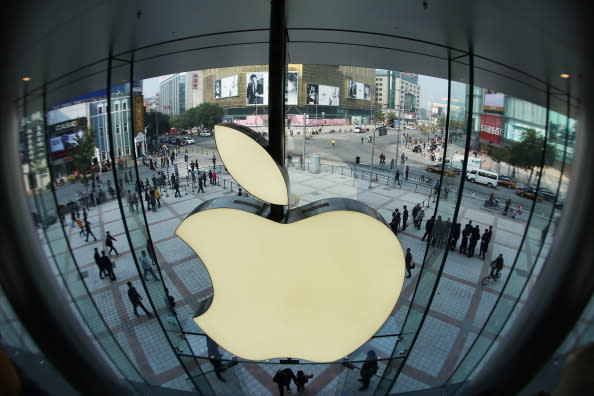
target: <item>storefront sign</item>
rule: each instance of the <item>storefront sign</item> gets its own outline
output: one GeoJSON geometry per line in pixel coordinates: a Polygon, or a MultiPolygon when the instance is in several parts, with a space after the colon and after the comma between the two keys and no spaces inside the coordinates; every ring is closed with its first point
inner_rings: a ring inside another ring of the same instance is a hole
{"type": "Polygon", "coordinates": [[[503,126],[502,117],[490,115],[481,115],[479,138],[496,143],[500,143],[503,135],[503,126]]]}

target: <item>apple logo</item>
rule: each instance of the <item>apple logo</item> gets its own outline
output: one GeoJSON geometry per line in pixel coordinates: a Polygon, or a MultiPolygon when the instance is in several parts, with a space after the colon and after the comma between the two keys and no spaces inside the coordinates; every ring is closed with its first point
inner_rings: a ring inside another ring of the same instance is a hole
{"type": "Polygon", "coordinates": [[[318,362],[331,362],[343,358],[371,338],[383,324],[394,308],[404,283],[404,257],[401,244],[378,212],[359,201],[337,198],[320,200],[288,211],[281,223],[265,218],[271,203],[288,205],[287,174],[264,150],[267,142],[249,128],[230,123],[215,126],[215,140],[223,163],[236,180],[260,201],[250,197],[226,196],[202,203],[177,228],[175,234],[191,247],[205,265],[212,282],[214,294],[210,307],[193,321],[215,341],[236,356],[250,360],[263,360],[289,357],[318,362]]]}

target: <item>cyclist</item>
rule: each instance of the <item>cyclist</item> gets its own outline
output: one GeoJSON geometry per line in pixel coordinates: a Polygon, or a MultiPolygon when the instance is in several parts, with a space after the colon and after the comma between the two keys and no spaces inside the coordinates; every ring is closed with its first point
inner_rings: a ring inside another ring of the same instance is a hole
{"type": "Polygon", "coordinates": [[[504,261],[501,253],[499,256],[490,264],[491,268],[490,276],[495,278],[499,278],[500,271],[502,270],[504,261]]]}

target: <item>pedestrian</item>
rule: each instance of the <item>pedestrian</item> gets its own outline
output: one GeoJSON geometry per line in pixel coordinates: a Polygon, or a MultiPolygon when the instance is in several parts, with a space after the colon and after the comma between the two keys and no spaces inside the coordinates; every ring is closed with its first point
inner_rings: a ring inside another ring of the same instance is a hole
{"type": "Polygon", "coordinates": [[[407,206],[405,205],[403,206],[402,223],[402,231],[404,231],[406,229],[408,217],[408,213],[407,206]]]}
{"type": "Polygon", "coordinates": [[[395,228],[396,232],[394,233],[397,233],[400,228],[401,218],[401,214],[398,209],[395,209],[394,213],[393,211],[393,220],[395,224],[395,228]]]}
{"type": "Polygon", "coordinates": [[[292,370],[289,368],[284,368],[286,369],[278,370],[275,374],[273,378],[273,382],[277,384],[279,391],[279,396],[284,396],[284,390],[285,386],[289,392],[291,391],[290,386],[291,380],[295,381],[296,377],[292,370]]]}
{"type": "Polygon", "coordinates": [[[137,311],[138,307],[141,307],[146,314],[150,317],[154,316],[146,309],[142,303],[143,298],[137,291],[134,287],[131,282],[127,282],[128,288],[128,295],[129,299],[133,306],[134,313],[136,316],[140,316],[137,311]]]}
{"type": "Polygon", "coordinates": [[[313,374],[307,374],[307,375],[301,370],[299,370],[296,377],[295,382],[297,389],[298,393],[299,392],[303,391],[306,383],[308,383],[309,379],[313,378],[313,374]]]}
{"type": "Polygon", "coordinates": [[[213,164],[213,168],[216,167],[216,158],[214,154],[214,152],[211,159],[213,164]]]}
{"type": "Polygon", "coordinates": [[[514,213],[514,219],[518,219],[519,220],[522,214],[522,208],[520,203],[517,203],[516,206],[514,213]]]}
{"type": "Polygon", "coordinates": [[[85,242],[88,242],[89,235],[92,235],[94,239],[95,242],[97,239],[94,234],[91,230],[90,225],[91,227],[91,223],[87,220],[85,220],[84,227],[86,235],[85,236],[85,242]]]}
{"type": "Polygon", "coordinates": [[[410,166],[406,165],[404,174],[405,180],[408,180],[409,174],[409,167],[410,166]]]}
{"type": "Polygon", "coordinates": [[[217,185],[217,175],[216,170],[213,170],[212,175],[212,183],[213,185],[217,185]]]}
{"type": "Polygon", "coordinates": [[[487,229],[485,229],[483,234],[481,238],[480,248],[479,253],[479,257],[483,259],[484,261],[485,257],[487,248],[487,244],[486,241],[488,237],[488,234],[489,230],[487,229]]]}
{"type": "Polygon", "coordinates": [[[243,191],[241,187],[238,188],[238,192],[237,196],[243,196],[243,191]]]}
{"type": "Polygon", "coordinates": [[[208,174],[209,183],[212,185],[213,184],[212,179],[212,171],[213,170],[209,169],[208,174]]]}
{"type": "Polygon", "coordinates": [[[444,223],[441,218],[441,216],[438,216],[433,225],[432,230],[432,236],[433,234],[432,242],[432,246],[433,246],[437,245],[438,249],[442,247],[443,239],[444,227],[444,223]]]}
{"type": "Polygon", "coordinates": [[[157,211],[157,201],[155,197],[155,193],[157,190],[156,188],[151,190],[150,191],[149,197],[150,201],[150,206],[152,207],[152,211],[156,213],[157,211]]]}
{"type": "Polygon", "coordinates": [[[467,256],[471,258],[474,256],[476,246],[480,237],[480,229],[478,225],[476,225],[475,228],[471,229],[469,237],[469,242],[467,256]]]}
{"type": "Polygon", "coordinates": [[[181,194],[179,190],[179,182],[176,180],[174,184],[175,192],[174,198],[175,197],[181,197],[181,194]]]}
{"type": "Polygon", "coordinates": [[[198,182],[198,188],[197,193],[202,192],[204,193],[205,192],[203,188],[203,182],[201,177],[199,177],[198,182]]]}
{"type": "Polygon", "coordinates": [[[416,205],[415,205],[411,211],[411,215],[413,220],[413,224],[416,228],[416,217],[418,213],[421,208],[419,203],[416,205]]]}
{"type": "Polygon", "coordinates": [[[115,255],[119,255],[118,251],[115,248],[113,244],[113,241],[117,241],[110,233],[109,231],[106,231],[105,244],[109,249],[108,255],[110,255],[112,251],[115,251],[115,255]]]}
{"type": "Polygon", "coordinates": [[[117,280],[116,279],[116,277],[113,271],[114,265],[112,261],[106,255],[104,250],[102,250],[101,254],[101,265],[105,273],[109,276],[111,281],[117,280]]]}
{"type": "Polygon", "coordinates": [[[150,273],[156,281],[160,280],[153,270],[152,265],[153,265],[152,261],[147,255],[147,254],[146,250],[142,250],[141,255],[139,260],[141,263],[144,272],[143,273],[143,277],[145,281],[148,281],[147,276],[148,273],[150,273]]]}
{"type": "Polygon", "coordinates": [[[420,230],[421,226],[424,216],[424,210],[421,208],[420,208],[415,217],[416,222],[416,226],[417,230],[420,230]]]}
{"type": "Polygon", "coordinates": [[[402,184],[401,186],[400,176],[400,172],[397,168],[395,175],[395,176],[396,181],[401,188],[402,184]]]}
{"type": "Polygon", "coordinates": [[[80,236],[84,236],[85,234],[85,228],[83,222],[80,218],[81,217],[77,217],[76,220],[75,220],[78,226],[80,231],[79,234],[80,236]]]}
{"type": "Polygon", "coordinates": [[[158,207],[160,208],[161,206],[160,200],[161,196],[161,194],[159,190],[159,188],[155,187],[153,191],[153,195],[156,201],[158,207]]]}
{"type": "Polygon", "coordinates": [[[74,206],[71,210],[70,214],[71,222],[71,227],[74,228],[76,224],[76,216],[74,206]]]}
{"type": "Polygon", "coordinates": [[[505,203],[505,205],[503,214],[506,216],[508,215],[508,212],[511,204],[511,200],[512,199],[508,198],[505,203]]]}
{"type": "Polygon", "coordinates": [[[433,227],[433,225],[435,221],[435,216],[431,216],[431,218],[427,220],[425,227],[425,232],[422,238],[422,241],[426,240],[425,239],[426,236],[427,238],[427,242],[429,243],[431,239],[431,235],[433,227]]]}
{"type": "Polygon", "coordinates": [[[176,315],[175,307],[176,303],[174,297],[170,295],[169,291],[167,287],[165,287],[164,290],[165,291],[164,296],[164,300],[166,308],[174,315],[176,315]]]}
{"type": "Polygon", "coordinates": [[[201,178],[203,183],[204,188],[205,187],[207,183],[206,184],[207,175],[206,177],[206,172],[202,172],[201,174],[201,178]]]}
{"type": "Polygon", "coordinates": [[[366,390],[369,386],[370,381],[372,377],[376,374],[378,370],[378,366],[376,353],[372,350],[369,350],[367,353],[366,359],[360,371],[360,378],[358,379],[362,384],[361,388],[357,389],[360,391],[366,390]]]}
{"type": "Polygon", "coordinates": [[[410,248],[407,248],[405,258],[405,266],[407,274],[406,277],[411,277],[411,269],[414,269],[415,267],[414,263],[413,262],[413,258],[411,253],[410,248]]]}
{"type": "Polygon", "coordinates": [[[501,270],[502,270],[504,263],[504,261],[501,253],[499,256],[490,264],[491,268],[490,275],[493,277],[497,277],[498,279],[501,270]]]}
{"type": "Polygon", "coordinates": [[[130,213],[132,213],[134,209],[133,196],[133,195],[129,189],[127,192],[127,200],[129,205],[129,209],[130,213]]]}
{"type": "Polygon", "coordinates": [[[451,251],[455,251],[457,243],[458,240],[461,234],[461,223],[456,223],[453,228],[451,237],[450,242],[450,249],[451,251]]]}
{"type": "Polygon", "coordinates": [[[206,336],[207,342],[207,349],[209,360],[213,367],[215,374],[220,381],[227,382],[220,373],[226,369],[223,365],[221,360],[222,356],[219,350],[218,345],[210,337],[206,336]]]}
{"type": "Polygon", "coordinates": [[[98,248],[94,247],[94,260],[99,269],[100,280],[101,279],[102,279],[106,276],[108,276],[108,273],[103,266],[103,261],[102,263],[101,257],[98,251],[98,248]]]}

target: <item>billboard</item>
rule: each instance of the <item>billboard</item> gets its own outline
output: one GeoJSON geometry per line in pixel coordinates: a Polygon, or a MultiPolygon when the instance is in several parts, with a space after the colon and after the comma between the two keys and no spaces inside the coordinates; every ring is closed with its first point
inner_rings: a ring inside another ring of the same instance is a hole
{"type": "Polygon", "coordinates": [[[287,80],[285,88],[285,105],[298,105],[298,71],[287,71],[287,80]]]}
{"type": "Polygon", "coordinates": [[[339,106],[340,91],[339,87],[308,83],[307,88],[307,97],[306,104],[314,104],[332,106],[339,106]]]}
{"type": "Polygon", "coordinates": [[[503,135],[503,126],[502,117],[497,116],[493,115],[488,115],[482,114],[480,120],[480,127],[479,138],[496,143],[500,143],[503,135]]]}
{"type": "Polygon", "coordinates": [[[349,80],[348,83],[349,84],[348,93],[349,98],[355,99],[366,100],[371,100],[371,89],[370,85],[359,82],[349,80]]]}
{"type": "Polygon", "coordinates": [[[504,114],[504,94],[489,89],[485,89],[484,91],[483,110],[484,112],[500,114],[504,114]]]}
{"type": "Polygon", "coordinates": [[[215,99],[219,99],[223,98],[239,96],[238,87],[238,75],[234,75],[224,78],[215,80],[214,93],[215,99]]]}
{"type": "Polygon", "coordinates": [[[48,126],[48,132],[47,137],[50,154],[50,158],[53,165],[70,160],[71,149],[68,145],[74,146],[78,144],[76,140],[77,137],[82,138],[87,128],[87,119],[84,117],[74,119],[48,126]]]}
{"type": "Polygon", "coordinates": [[[247,72],[246,75],[246,105],[268,105],[268,72],[247,72]]]}
{"type": "Polygon", "coordinates": [[[404,80],[408,81],[414,84],[418,84],[418,74],[414,73],[401,72],[400,75],[400,77],[404,80]]]}

